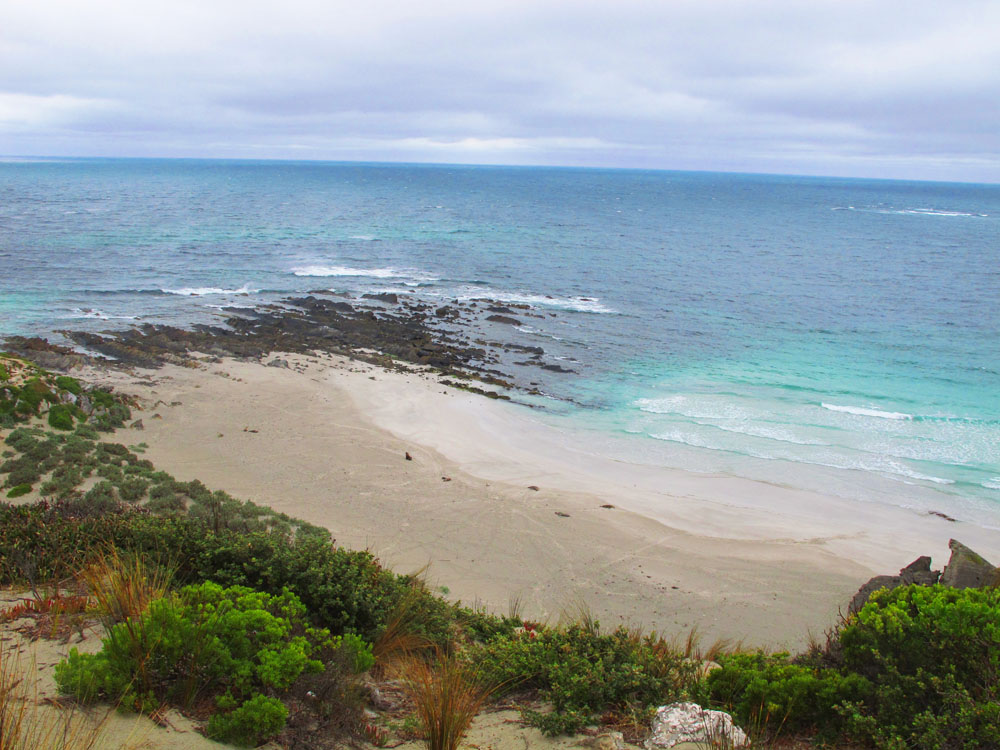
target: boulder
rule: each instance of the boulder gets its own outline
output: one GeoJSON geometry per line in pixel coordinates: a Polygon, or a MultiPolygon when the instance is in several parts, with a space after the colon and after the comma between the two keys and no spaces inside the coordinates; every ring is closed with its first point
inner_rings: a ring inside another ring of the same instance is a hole
{"type": "Polygon", "coordinates": [[[652,734],[645,744],[646,750],[656,750],[672,748],[681,743],[692,742],[709,747],[721,747],[742,748],[750,743],[744,731],[734,724],[731,716],[721,711],[705,710],[695,703],[679,702],[658,708],[652,723],[652,734]]]}
{"type": "Polygon", "coordinates": [[[950,560],[941,575],[940,582],[945,585],[960,589],[980,587],[993,584],[996,579],[997,569],[978,554],[958,541],[951,539],[948,544],[951,551],[950,560]]]}
{"type": "Polygon", "coordinates": [[[942,572],[930,570],[931,558],[927,556],[922,556],[907,566],[900,570],[900,576],[902,580],[902,585],[918,584],[919,585],[932,585],[938,582],[942,572]]]}

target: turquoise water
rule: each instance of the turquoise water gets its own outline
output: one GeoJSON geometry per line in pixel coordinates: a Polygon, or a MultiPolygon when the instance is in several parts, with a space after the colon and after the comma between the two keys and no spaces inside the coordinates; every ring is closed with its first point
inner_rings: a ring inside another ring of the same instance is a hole
{"type": "Polygon", "coordinates": [[[872,500],[932,508],[991,525],[1000,511],[1000,186],[720,174],[566,169],[203,161],[71,160],[0,163],[0,335],[48,333],[63,327],[107,328],[151,320],[181,323],[215,320],[224,305],[251,305],[312,289],[360,292],[394,290],[434,301],[486,297],[532,304],[542,315],[511,335],[545,350],[577,373],[533,375],[544,391],[547,418],[618,458],[758,478],[872,500]]]}

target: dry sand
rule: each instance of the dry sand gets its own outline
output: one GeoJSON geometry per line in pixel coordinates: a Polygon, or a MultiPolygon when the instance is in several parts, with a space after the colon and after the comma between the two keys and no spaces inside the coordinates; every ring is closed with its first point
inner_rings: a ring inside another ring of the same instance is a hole
{"type": "MultiPolygon", "coordinates": [[[[706,642],[723,637],[777,649],[796,649],[831,626],[856,589],[874,573],[891,573],[920,554],[933,553],[940,564],[953,524],[896,508],[869,506],[753,481],[624,464],[568,449],[551,430],[517,408],[439,385],[429,374],[388,372],[343,358],[281,356],[293,364],[287,369],[227,360],[196,369],[173,367],[136,376],[95,373],[144,399],[143,431],[133,437],[150,445],[145,456],[180,479],[193,479],[331,529],[340,545],[369,549],[398,573],[427,568],[429,582],[449,597],[504,613],[518,599],[526,617],[552,622],[585,606],[607,627],[623,622],[680,638],[695,626],[706,642]]],[[[974,548],[981,539],[963,527],[963,536],[974,548]]]]}

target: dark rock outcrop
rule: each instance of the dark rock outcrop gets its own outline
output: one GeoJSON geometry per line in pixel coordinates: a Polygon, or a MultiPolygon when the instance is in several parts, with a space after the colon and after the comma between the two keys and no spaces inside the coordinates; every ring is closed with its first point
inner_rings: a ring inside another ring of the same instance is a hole
{"type": "Polygon", "coordinates": [[[982,557],[961,543],[953,539],[948,542],[951,553],[950,560],[941,575],[940,582],[945,585],[960,589],[969,588],[978,588],[996,583],[997,569],[982,557]]]}
{"type": "Polygon", "coordinates": [[[510,325],[518,326],[522,325],[520,320],[508,316],[497,314],[487,316],[486,320],[492,322],[500,323],[510,325]]]}

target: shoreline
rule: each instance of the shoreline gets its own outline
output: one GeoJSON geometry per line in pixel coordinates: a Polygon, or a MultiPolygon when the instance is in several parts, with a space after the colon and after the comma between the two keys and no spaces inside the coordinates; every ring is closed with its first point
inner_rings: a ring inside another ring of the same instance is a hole
{"type": "Polygon", "coordinates": [[[796,650],[831,627],[858,587],[875,573],[891,572],[921,554],[942,555],[952,529],[974,548],[980,541],[944,521],[909,514],[839,517],[839,529],[817,533],[832,514],[829,504],[810,513],[794,508],[802,492],[734,478],[689,475],[673,470],[634,471],[635,467],[564,452],[544,428],[508,406],[440,385],[428,372],[392,372],[343,357],[275,354],[292,365],[287,369],[228,359],[197,370],[170,365],[139,377],[99,370],[93,376],[142,397],[144,431],[135,437],[149,445],[146,455],[163,469],[329,528],[340,545],[370,549],[389,567],[406,574],[426,567],[429,585],[449,597],[504,613],[517,600],[528,618],[553,621],[584,606],[607,627],[621,622],[681,638],[693,627],[707,640],[726,638],[753,646],[796,650]],[[737,496],[755,484],[753,501],[771,503],[769,510],[724,501],[728,492],[737,496]],[[894,551],[885,547],[893,515],[913,522],[891,536],[908,540],[894,551]]]}

